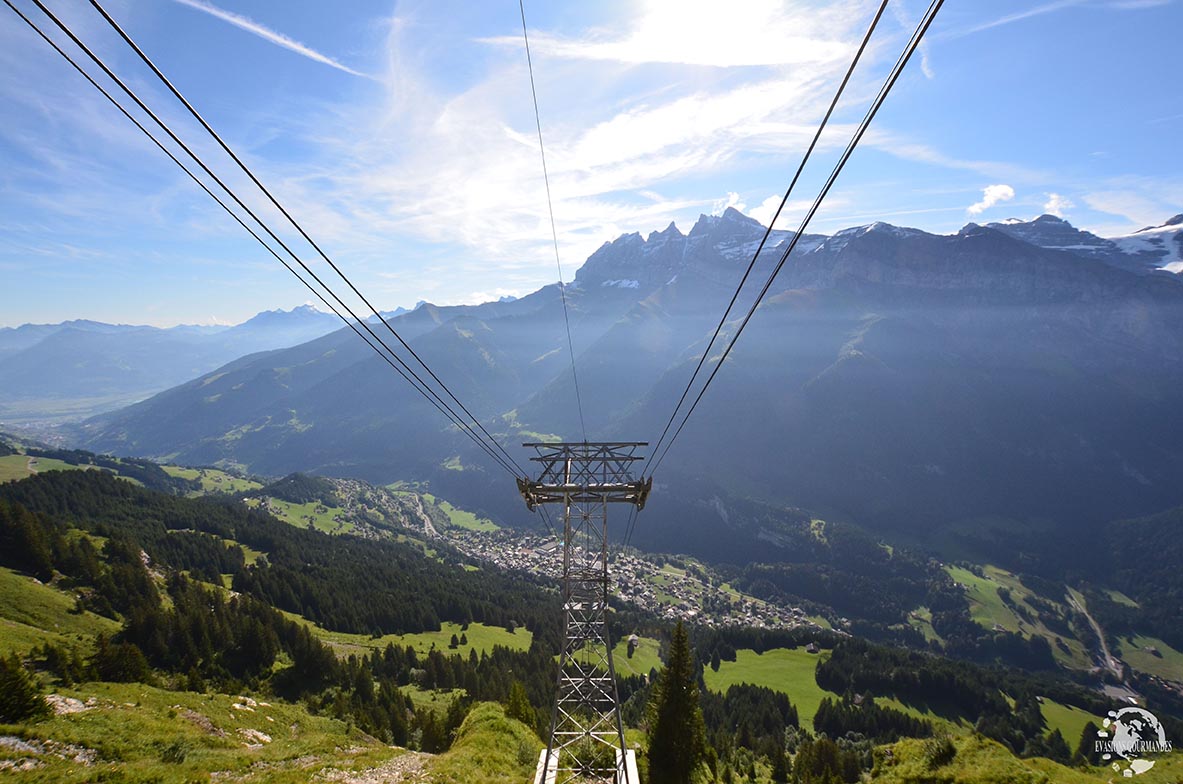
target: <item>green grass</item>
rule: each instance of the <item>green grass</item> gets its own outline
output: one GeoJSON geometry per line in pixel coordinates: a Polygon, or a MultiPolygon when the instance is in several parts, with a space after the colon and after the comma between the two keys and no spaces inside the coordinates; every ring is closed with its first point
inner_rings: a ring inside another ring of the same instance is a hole
{"type": "Polygon", "coordinates": [[[1111,600],[1118,604],[1136,608],[1139,606],[1138,603],[1120,591],[1109,589],[1105,589],[1105,592],[1111,600]]]}
{"type": "Polygon", "coordinates": [[[973,730],[973,721],[967,717],[938,714],[926,707],[920,708],[902,702],[894,698],[877,696],[873,698],[877,704],[883,707],[889,707],[920,719],[932,722],[938,730],[942,730],[950,734],[964,734],[973,730]]]}
{"type": "Polygon", "coordinates": [[[482,703],[473,708],[458,731],[456,740],[450,750],[429,763],[430,781],[434,784],[488,784],[508,782],[529,782],[532,778],[538,757],[544,746],[532,730],[520,722],[506,717],[501,706],[494,703],[482,703]]]}
{"type": "Polygon", "coordinates": [[[465,694],[465,690],[461,688],[449,690],[442,689],[432,690],[427,690],[411,685],[398,687],[400,691],[410,700],[415,710],[426,708],[438,712],[446,712],[454,701],[465,694]]]}
{"type": "Polygon", "coordinates": [[[77,642],[79,637],[88,638],[100,633],[112,634],[118,631],[120,624],[89,612],[72,614],[75,601],[71,595],[47,585],[38,584],[32,577],[18,573],[6,568],[0,568],[0,653],[18,652],[23,653],[44,642],[77,642]]]}
{"type": "Polygon", "coordinates": [[[831,629],[833,628],[829,620],[824,617],[819,615],[807,616],[808,619],[823,629],[831,629]]]}
{"type": "Polygon", "coordinates": [[[955,581],[967,587],[966,597],[970,604],[970,615],[973,620],[987,629],[993,629],[997,624],[1008,631],[1019,632],[1019,618],[1003,603],[998,591],[1001,584],[989,576],[981,577],[965,569],[955,566],[947,566],[946,570],[955,581]]]}
{"type": "Polygon", "coordinates": [[[317,501],[298,504],[269,497],[264,499],[254,498],[245,499],[245,503],[252,508],[261,508],[265,503],[271,514],[284,522],[297,527],[306,528],[310,525],[316,530],[331,534],[351,533],[355,527],[350,521],[336,521],[336,517],[344,515],[344,509],[334,506],[327,506],[317,501]]]}
{"type": "Polygon", "coordinates": [[[0,483],[11,481],[17,481],[31,475],[27,469],[28,458],[22,454],[17,454],[0,457],[0,483]]]}
{"type": "Polygon", "coordinates": [[[1183,654],[1158,638],[1143,636],[1137,636],[1120,640],[1121,658],[1137,670],[1179,682],[1183,682],[1183,654]],[[1145,650],[1146,647],[1155,647],[1161,655],[1161,658],[1145,650]]]}
{"type": "Polygon", "coordinates": [[[627,637],[617,642],[613,649],[613,665],[618,676],[647,675],[653,669],[660,669],[664,666],[659,654],[660,642],[655,639],[644,637],[639,637],[639,644],[630,659],[627,654],[627,637]]]}
{"type": "Polygon", "coordinates": [[[810,654],[803,647],[795,649],[772,649],[760,655],[749,649],[738,650],[736,662],[723,661],[717,673],[708,666],[704,674],[707,688],[723,694],[730,686],[743,683],[766,687],[786,694],[797,709],[802,725],[812,729],[812,721],[823,698],[836,696],[816,685],[815,672],[818,661],[828,657],[829,652],[824,650],[818,654],[810,654]]]}
{"type": "MultiPolygon", "coordinates": [[[[139,684],[92,683],[58,692],[79,701],[94,700],[94,707],[81,712],[57,716],[27,727],[5,727],[2,734],[17,733],[28,739],[54,741],[96,751],[99,758],[90,767],[49,754],[39,755],[40,767],[26,772],[5,772],[5,781],[74,784],[96,781],[141,782],[157,781],[168,784],[211,780],[211,772],[224,780],[286,784],[322,780],[321,774],[331,769],[362,770],[403,753],[347,728],[343,722],[308,714],[302,707],[277,701],[268,704],[262,698],[252,707],[238,697],[167,691],[139,684]]],[[[30,756],[22,753],[0,751],[0,758],[30,756]]]]}
{"type": "Polygon", "coordinates": [[[924,752],[926,740],[907,739],[890,746],[891,757],[882,750],[877,751],[872,780],[879,784],[1049,784],[1094,784],[1107,778],[1065,767],[1044,759],[1019,760],[1000,744],[979,736],[951,737],[957,752],[951,762],[935,769],[929,765],[924,752]]]}
{"type": "Polygon", "coordinates": [[[470,624],[467,630],[462,630],[461,625],[449,622],[442,623],[441,631],[403,634],[390,634],[375,638],[368,635],[330,631],[308,621],[300,616],[289,613],[283,613],[289,618],[308,625],[317,636],[331,646],[339,655],[360,654],[384,650],[389,643],[398,646],[413,646],[419,654],[426,654],[434,647],[446,655],[459,654],[468,656],[470,650],[475,649],[478,653],[490,651],[497,645],[521,651],[528,650],[532,642],[532,632],[520,626],[512,634],[503,628],[476,623],[470,624]],[[448,648],[452,634],[467,637],[467,643],[454,649],[448,648]]]}
{"type": "Polygon", "coordinates": [[[52,458],[32,458],[32,471],[29,470],[30,458],[25,455],[8,455],[0,458],[0,482],[15,481],[26,478],[34,473],[42,473],[55,470],[89,470],[92,466],[77,466],[52,458]]]}
{"type": "Polygon", "coordinates": [[[1056,702],[1045,697],[1040,707],[1043,716],[1049,733],[1058,729],[1070,748],[1074,750],[1081,736],[1084,726],[1091,720],[1100,727],[1103,717],[1097,717],[1086,711],[1073,706],[1069,706],[1056,702]]]}
{"type": "Polygon", "coordinates": [[[220,493],[231,494],[262,488],[261,484],[248,479],[241,478],[220,470],[208,468],[199,469],[169,465],[161,466],[168,474],[177,477],[192,480],[200,480],[202,489],[193,495],[220,493]]]}
{"type": "MultiPolygon", "coordinates": [[[[1017,576],[1007,571],[991,565],[985,565],[983,578],[957,566],[947,566],[946,570],[955,581],[967,586],[966,598],[969,602],[971,618],[984,628],[993,630],[996,624],[1007,631],[1021,633],[1024,637],[1042,636],[1047,640],[1057,661],[1070,668],[1089,669],[1093,664],[1083,644],[1074,638],[1059,635],[1048,628],[1039,620],[1033,606],[1026,600],[1034,594],[1023,585],[1017,576]],[[1004,604],[999,593],[1000,587],[1010,591],[1012,602],[1025,604],[1035,621],[1024,620],[1004,604]],[[1056,643],[1058,636],[1069,650],[1063,651],[1056,643]]],[[[1059,606],[1063,604],[1059,597],[1042,597],[1059,606]]]]}
{"type": "Polygon", "coordinates": [[[942,638],[935,631],[932,626],[932,615],[931,610],[927,607],[921,606],[909,614],[908,624],[922,633],[926,641],[936,641],[941,642],[942,638]]]}
{"type": "Polygon", "coordinates": [[[453,506],[448,502],[428,494],[422,495],[429,503],[433,503],[447,515],[452,526],[468,530],[482,532],[490,532],[500,530],[499,526],[489,520],[477,517],[474,513],[459,509],[453,506]]]}

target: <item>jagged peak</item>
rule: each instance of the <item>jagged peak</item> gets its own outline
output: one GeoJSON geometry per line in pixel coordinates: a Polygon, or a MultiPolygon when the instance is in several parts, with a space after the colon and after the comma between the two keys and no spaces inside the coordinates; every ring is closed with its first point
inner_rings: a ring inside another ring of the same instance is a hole
{"type": "Polygon", "coordinates": [[[719,215],[713,215],[701,214],[691,230],[689,236],[694,236],[705,233],[724,223],[754,228],[763,231],[765,227],[760,222],[732,207],[728,207],[719,215]]]}
{"type": "Polygon", "coordinates": [[[675,222],[671,221],[665,230],[651,232],[646,240],[647,243],[659,238],[667,239],[674,238],[679,238],[684,236],[677,227],[675,222]]]}

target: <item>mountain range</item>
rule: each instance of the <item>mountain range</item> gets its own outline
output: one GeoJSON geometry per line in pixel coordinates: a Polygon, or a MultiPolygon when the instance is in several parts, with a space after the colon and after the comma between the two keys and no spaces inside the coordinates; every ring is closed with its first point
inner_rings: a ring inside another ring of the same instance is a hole
{"type": "Polygon", "coordinates": [[[184,325],[162,328],[74,320],[55,324],[27,324],[14,328],[0,328],[0,421],[16,422],[88,415],[121,407],[188,380],[244,355],[297,345],[338,328],[338,318],[305,305],[289,310],[264,311],[236,326],[204,326],[184,325]]]}
{"type": "MultiPolygon", "coordinates": [[[[1058,218],[1046,216],[936,235],[881,223],[803,238],[664,464],[637,543],[741,561],[778,540],[777,527],[800,511],[926,537],[934,528],[1026,525],[1067,526],[1159,511],[1183,502],[1183,416],[1175,397],[1183,381],[1183,281],[1120,242],[1091,239],[1058,218]]],[[[346,329],[286,349],[244,357],[133,406],[88,420],[75,435],[85,448],[199,464],[230,464],[273,476],[299,470],[378,481],[419,480],[501,522],[522,520],[514,486],[346,329]]],[[[765,228],[735,210],[702,218],[685,234],[673,225],[647,236],[626,234],[592,254],[566,289],[588,439],[656,440],[765,228]]],[[[516,455],[518,442],[548,437],[582,440],[558,289],[553,284],[515,301],[451,307],[425,304],[388,321],[516,455]]],[[[791,235],[774,231],[754,273],[763,279],[791,235]]],[[[746,310],[752,294],[744,294],[732,319],[746,310]]]]}

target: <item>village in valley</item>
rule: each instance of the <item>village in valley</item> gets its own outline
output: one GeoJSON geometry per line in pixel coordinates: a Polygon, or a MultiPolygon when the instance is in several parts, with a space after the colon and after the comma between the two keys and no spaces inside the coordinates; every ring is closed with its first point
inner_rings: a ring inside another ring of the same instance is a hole
{"type": "MultiPolygon", "coordinates": [[[[708,626],[730,626],[784,629],[805,626],[830,626],[826,619],[808,616],[804,610],[760,600],[735,590],[704,565],[687,559],[657,555],[643,555],[634,550],[619,550],[609,557],[609,579],[613,595],[620,600],[667,620],[681,619],[708,626]]],[[[491,533],[450,528],[441,536],[468,557],[503,569],[521,571],[560,579],[562,546],[559,539],[503,529],[491,533]]]]}

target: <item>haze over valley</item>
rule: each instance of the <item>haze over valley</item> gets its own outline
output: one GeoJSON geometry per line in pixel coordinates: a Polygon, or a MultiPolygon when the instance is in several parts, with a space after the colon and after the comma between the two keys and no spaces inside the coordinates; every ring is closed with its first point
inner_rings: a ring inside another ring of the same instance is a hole
{"type": "Polygon", "coordinates": [[[18,784],[509,784],[1075,784],[1183,782],[1183,315],[1183,174],[1177,158],[1181,0],[964,3],[845,0],[740,3],[504,4],[360,0],[343,7],[236,0],[119,3],[11,0],[0,17],[0,778],[18,784]]]}

